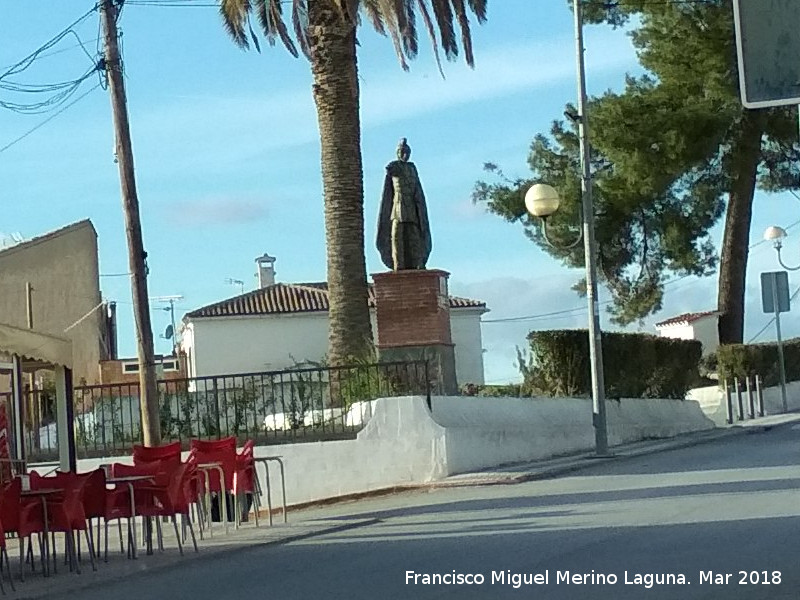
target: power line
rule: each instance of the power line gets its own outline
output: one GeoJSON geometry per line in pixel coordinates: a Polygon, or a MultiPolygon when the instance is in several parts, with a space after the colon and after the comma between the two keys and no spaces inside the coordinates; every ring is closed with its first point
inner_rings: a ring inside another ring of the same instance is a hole
{"type": "MultiPolygon", "coordinates": [[[[482,323],[524,322],[529,321],[533,321],[560,315],[566,315],[581,312],[586,310],[586,305],[578,307],[545,313],[512,317],[481,320],[482,323]]],[[[687,273],[664,282],[664,287],[677,283],[693,275],[694,274],[687,273]]],[[[767,241],[763,239],[750,245],[747,250],[754,249],[767,241]]],[[[800,219],[792,223],[784,229],[788,230],[800,225],[800,219]]],[[[608,300],[598,303],[602,306],[611,304],[614,300],[608,300]]],[[[688,284],[693,285],[697,281],[693,281],[688,284]]]]}
{"type": "Polygon", "coordinates": [[[80,37],[73,28],[83,22],[97,9],[96,5],[41,46],[33,52],[4,70],[0,77],[0,89],[15,94],[20,94],[24,97],[37,96],[41,94],[49,94],[45,100],[37,101],[18,101],[0,100],[0,107],[15,112],[26,114],[38,114],[51,111],[65,103],[76,92],[80,85],[100,69],[101,63],[89,53],[80,37]],[[11,79],[12,76],[18,75],[26,71],[44,56],[48,56],[61,51],[48,52],[68,36],[72,36],[77,40],[78,44],[91,62],[91,68],[75,79],[53,83],[39,84],[22,83],[11,79]]]}
{"type": "Polygon", "coordinates": [[[56,45],[65,37],[71,33],[78,35],[72,29],[87,19],[91,14],[97,10],[98,5],[94,5],[92,8],[61,31],[30,54],[8,68],[0,76],[0,80],[12,75],[22,72],[28,68],[48,50],[56,45]]]}
{"type": "MultiPolygon", "coordinates": [[[[748,345],[754,341],[763,333],[775,322],[776,318],[777,317],[773,316],[762,329],[751,338],[747,343],[748,345]]],[[[800,292],[800,286],[799,286],[790,297],[790,303],[800,292]]]]}
{"type": "Polygon", "coordinates": [[[5,151],[30,135],[61,114],[95,90],[101,86],[100,82],[57,111],[22,135],[0,148],[0,153],[5,151]]]}

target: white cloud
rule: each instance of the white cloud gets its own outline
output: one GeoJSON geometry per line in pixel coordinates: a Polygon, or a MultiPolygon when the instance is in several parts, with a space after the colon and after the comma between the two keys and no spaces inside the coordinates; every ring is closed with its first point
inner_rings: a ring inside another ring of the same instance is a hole
{"type": "Polygon", "coordinates": [[[265,200],[261,199],[235,198],[219,196],[187,200],[170,203],[166,208],[169,218],[175,222],[185,226],[232,225],[246,224],[265,220],[268,214],[265,200]]]}
{"type": "MultiPolygon", "coordinates": [[[[164,102],[135,110],[132,119],[136,124],[137,148],[157,166],[167,153],[170,157],[169,170],[182,163],[196,167],[200,161],[214,168],[224,168],[266,153],[304,145],[318,141],[316,113],[310,89],[302,88],[261,95],[200,96],[174,95],[162,96],[164,102]]],[[[413,70],[408,74],[382,65],[378,71],[361,71],[361,116],[363,129],[401,120],[409,119],[471,103],[484,102],[512,94],[546,87],[560,81],[572,81],[575,76],[574,56],[570,39],[566,37],[539,43],[509,44],[488,50],[477,57],[474,71],[461,63],[447,64],[446,79],[413,70]]],[[[609,31],[601,35],[604,51],[594,53],[589,68],[596,74],[619,70],[634,64],[629,40],[618,32],[609,31]]]]}
{"type": "MultiPolygon", "coordinates": [[[[488,100],[523,91],[547,86],[559,81],[575,78],[575,60],[570,40],[565,37],[537,43],[511,44],[495,48],[477,57],[474,71],[461,63],[447,66],[446,79],[423,74],[399,72],[385,77],[386,70],[372,83],[368,77],[361,87],[363,124],[369,126],[404,119],[469,103],[488,100]]],[[[603,51],[594,54],[588,68],[594,73],[617,70],[633,64],[630,40],[616,32],[609,32],[603,36],[603,51]]]]}

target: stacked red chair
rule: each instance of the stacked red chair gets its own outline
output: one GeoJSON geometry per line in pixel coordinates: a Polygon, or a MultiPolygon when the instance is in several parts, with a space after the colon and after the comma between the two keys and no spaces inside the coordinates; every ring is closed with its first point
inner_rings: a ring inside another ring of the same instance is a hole
{"type": "Polygon", "coordinates": [[[35,473],[30,474],[31,489],[60,489],[59,493],[46,497],[48,513],[48,527],[50,532],[54,534],[59,532],[65,535],[65,546],[70,562],[70,566],[80,573],[80,567],[76,550],[77,549],[75,534],[83,533],[86,541],[93,570],[97,569],[94,561],[95,551],[93,541],[89,535],[86,514],[84,507],[84,487],[88,479],[72,472],[59,472],[52,476],[42,477],[35,473]]]}
{"type": "Polygon", "coordinates": [[[238,497],[243,494],[253,494],[255,490],[255,464],[253,460],[253,452],[252,441],[245,445],[245,450],[242,455],[237,454],[235,437],[232,436],[218,440],[191,440],[190,458],[199,465],[218,463],[222,469],[224,477],[223,482],[217,469],[207,469],[209,491],[218,495],[220,509],[227,504],[226,493],[234,494],[234,501],[235,520],[237,525],[240,521],[238,497]]]}

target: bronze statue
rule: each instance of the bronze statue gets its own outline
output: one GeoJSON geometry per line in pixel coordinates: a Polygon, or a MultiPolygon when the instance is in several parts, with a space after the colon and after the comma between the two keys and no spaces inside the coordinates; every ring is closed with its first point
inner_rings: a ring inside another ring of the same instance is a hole
{"type": "Polygon", "coordinates": [[[398,159],[387,164],[382,198],[380,208],[376,243],[384,264],[392,270],[425,269],[432,246],[430,230],[425,199],[418,173],[414,163],[409,162],[411,150],[406,142],[406,138],[402,138],[397,149],[398,159]]]}

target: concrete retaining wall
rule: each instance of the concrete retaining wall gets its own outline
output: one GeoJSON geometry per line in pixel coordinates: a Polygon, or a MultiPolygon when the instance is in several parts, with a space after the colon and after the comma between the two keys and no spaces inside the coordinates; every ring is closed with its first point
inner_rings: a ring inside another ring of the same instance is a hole
{"type": "MultiPolygon", "coordinates": [[[[487,468],[509,463],[534,460],[594,448],[594,433],[591,422],[591,402],[586,399],[447,397],[433,397],[431,411],[423,397],[383,398],[376,402],[373,416],[355,440],[304,443],[256,447],[256,456],[280,455],[285,463],[288,502],[295,504],[398,486],[434,481],[452,474],[487,468]]],[[[713,428],[713,424],[693,401],[623,399],[607,402],[610,445],[713,428]]],[[[79,460],[79,471],[89,470],[107,462],[130,462],[130,457],[79,460]]],[[[272,484],[277,485],[277,469],[272,469],[272,484]]]]}
{"type": "MultiPolygon", "coordinates": [[[[578,398],[523,398],[441,397],[433,399],[433,419],[446,430],[447,466],[448,474],[467,472],[509,463],[534,460],[595,448],[591,400],[578,398]]],[[[611,446],[647,439],[669,437],[683,433],[713,428],[714,424],[704,415],[695,401],[623,399],[607,401],[608,440],[611,446]]]]}
{"type": "MultiPolygon", "coordinates": [[[[723,389],[717,385],[689,390],[687,398],[698,402],[702,410],[715,424],[720,425],[726,423],[727,413],[725,395],[723,389]]],[[[765,415],[771,415],[783,413],[781,391],[779,386],[764,388],[763,392],[765,415]]],[[[800,382],[787,382],[787,403],[789,411],[800,410],[800,382]]],[[[741,390],[744,415],[748,414],[749,403],[746,388],[743,384],[741,390]]],[[[737,413],[737,399],[735,393],[731,391],[735,422],[737,413]]],[[[758,404],[754,385],[753,388],[754,402],[757,411],[758,404]]]]}

